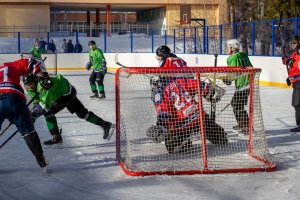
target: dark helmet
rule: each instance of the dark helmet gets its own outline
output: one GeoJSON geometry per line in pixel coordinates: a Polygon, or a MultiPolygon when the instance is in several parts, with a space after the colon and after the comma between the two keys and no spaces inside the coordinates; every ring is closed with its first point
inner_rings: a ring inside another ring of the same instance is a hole
{"type": "Polygon", "coordinates": [[[164,46],[160,46],[158,49],[157,47],[156,54],[158,57],[162,57],[162,59],[165,59],[171,52],[170,48],[168,46],[162,45],[164,46]]]}
{"type": "Polygon", "coordinates": [[[37,80],[35,76],[29,73],[29,74],[23,76],[23,81],[24,85],[28,85],[30,83],[38,81],[37,80]]]}
{"type": "Polygon", "coordinates": [[[89,41],[88,44],[88,46],[92,45],[96,45],[95,41],[91,40],[93,41],[89,41]]]}
{"type": "Polygon", "coordinates": [[[294,37],[294,41],[298,42],[297,43],[297,49],[300,49],[300,34],[296,34],[294,37]]]}

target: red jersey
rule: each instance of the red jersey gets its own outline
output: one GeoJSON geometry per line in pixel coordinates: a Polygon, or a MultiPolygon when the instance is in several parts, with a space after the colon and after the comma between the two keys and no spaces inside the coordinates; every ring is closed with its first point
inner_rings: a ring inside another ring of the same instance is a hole
{"type": "MultiPolygon", "coordinates": [[[[173,80],[166,81],[168,82],[163,84],[163,85],[155,95],[153,100],[155,104],[155,107],[158,118],[165,122],[166,122],[169,130],[187,128],[198,122],[199,118],[199,114],[198,103],[194,100],[194,96],[199,88],[197,80],[189,78],[173,78],[173,80]]],[[[202,91],[206,92],[206,84],[202,82],[202,91]]]]}
{"type": "Polygon", "coordinates": [[[28,67],[29,60],[27,59],[21,59],[13,62],[5,63],[4,63],[0,65],[0,93],[13,93],[18,95],[25,100],[26,99],[24,93],[23,89],[20,84],[20,76],[27,74],[32,71],[37,70],[35,69],[29,70],[29,65],[28,67]]]}
{"type": "Polygon", "coordinates": [[[176,68],[187,67],[187,63],[182,59],[178,57],[169,57],[167,58],[166,58],[160,67],[167,68],[176,68]]]}
{"type": "Polygon", "coordinates": [[[293,63],[289,66],[288,67],[288,73],[289,79],[292,84],[296,82],[296,81],[300,81],[300,51],[298,54],[298,52],[296,52],[300,50],[295,51],[292,55],[291,58],[293,59],[293,63]]]}

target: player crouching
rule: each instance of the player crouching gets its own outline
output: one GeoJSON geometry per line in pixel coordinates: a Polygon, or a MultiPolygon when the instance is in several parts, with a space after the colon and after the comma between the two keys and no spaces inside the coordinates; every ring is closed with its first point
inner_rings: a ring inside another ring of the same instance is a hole
{"type": "MultiPolygon", "coordinates": [[[[30,74],[23,77],[23,81],[29,95],[33,97],[36,93],[40,94],[36,100],[40,107],[40,109],[35,109],[35,112],[33,113],[33,117],[36,118],[42,115],[45,115],[46,120],[53,119],[54,115],[65,108],[67,108],[70,113],[75,113],[78,117],[103,128],[104,132],[103,139],[109,140],[114,132],[115,126],[110,122],[104,120],[99,117],[92,112],[87,110],[82,103],[77,97],[77,92],[74,86],[71,85],[66,78],[65,79],[62,75],[58,75],[54,77],[49,77],[53,85],[50,89],[46,89],[42,88],[40,84],[35,77],[30,74]]],[[[62,142],[62,138],[58,130],[56,120],[49,120],[53,123],[50,127],[47,120],[48,128],[53,137],[51,140],[43,142],[46,144],[54,144],[62,142]]]]}
{"type": "MultiPolygon", "coordinates": [[[[198,108],[198,104],[194,98],[197,93],[199,88],[198,81],[192,78],[176,77],[169,78],[157,76],[153,76],[150,81],[152,94],[151,96],[154,103],[157,115],[157,122],[155,126],[152,126],[147,130],[146,135],[152,138],[156,142],[161,142],[165,140],[166,147],[169,153],[175,153],[190,152],[192,149],[192,137],[195,132],[200,134],[200,126],[201,114],[198,108]]],[[[209,115],[202,111],[202,120],[204,124],[204,128],[205,136],[211,143],[219,145],[224,145],[228,144],[227,134],[225,133],[224,129],[213,120],[210,119],[209,115]]],[[[226,93],[223,89],[218,87],[212,91],[211,83],[201,82],[201,86],[202,96],[206,99],[210,101],[213,97],[216,102],[226,93]]]]}

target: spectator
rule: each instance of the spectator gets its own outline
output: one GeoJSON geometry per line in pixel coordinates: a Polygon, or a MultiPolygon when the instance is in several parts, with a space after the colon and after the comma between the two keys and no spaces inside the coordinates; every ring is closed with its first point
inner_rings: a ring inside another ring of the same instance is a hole
{"type": "Polygon", "coordinates": [[[56,47],[54,43],[53,39],[51,39],[49,44],[48,45],[47,49],[49,53],[55,53],[56,51],[56,47]]]}
{"type": "Polygon", "coordinates": [[[66,39],[63,39],[63,41],[60,46],[61,53],[67,53],[68,51],[68,47],[66,41],[66,39]]]}
{"type": "Polygon", "coordinates": [[[40,48],[44,50],[45,52],[46,48],[47,42],[42,39],[44,38],[40,38],[39,42],[40,44],[40,48]]]}
{"type": "Polygon", "coordinates": [[[81,53],[82,51],[82,46],[79,41],[78,41],[76,45],[75,44],[75,48],[74,52],[77,53],[81,53]]]}
{"type": "Polygon", "coordinates": [[[67,44],[68,52],[69,53],[73,53],[74,51],[74,46],[71,39],[70,38],[67,44]]]}

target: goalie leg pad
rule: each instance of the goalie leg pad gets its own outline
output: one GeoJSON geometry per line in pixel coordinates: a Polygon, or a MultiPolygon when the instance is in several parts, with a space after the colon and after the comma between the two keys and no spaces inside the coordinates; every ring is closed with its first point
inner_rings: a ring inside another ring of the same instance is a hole
{"type": "Polygon", "coordinates": [[[186,132],[181,132],[179,133],[169,134],[166,136],[165,143],[166,148],[170,154],[177,153],[187,153],[191,151],[192,149],[192,139],[190,133],[186,132]]]}
{"type": "Polygon", "coordinates": [[[148,137],[152,138],[155,143],[159,143],[164,141],[165,137],[168,133],[167,129],[165,127],[161,126],[156,126],[155,125],[151,126],[151,127],[147,129],[146,134],[148,137]]]}
{"type": "Polygon", "coordinates": [[[219,145],[224,145],[228,144],[228,140],[227,135],[223,127],[222,127],[213,121],[208,118],[210,117],[205,117],[205,127],[206,139],[210,141],[211,143],[219,145]]]}

